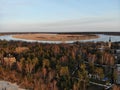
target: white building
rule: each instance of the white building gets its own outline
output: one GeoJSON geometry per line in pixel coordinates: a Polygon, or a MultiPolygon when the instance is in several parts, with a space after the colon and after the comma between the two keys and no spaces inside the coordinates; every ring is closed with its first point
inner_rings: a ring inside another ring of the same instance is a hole
{"type": "Polygon", "coordinates": [[[120,64],[116,64],[116,72],[117,70],[116,75],[117,73],[116,77],[117,75],[116,82],[118,84],[120,84],[120,64]]]}

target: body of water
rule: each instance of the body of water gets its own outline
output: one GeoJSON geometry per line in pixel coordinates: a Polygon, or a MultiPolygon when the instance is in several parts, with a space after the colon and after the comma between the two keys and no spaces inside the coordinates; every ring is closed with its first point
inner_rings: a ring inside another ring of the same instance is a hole
{"type": "MultiPolygon", "coordinates": [[[[109,41],[110,36],[111,38],[111,42],[113,42],[120,41],[120,36],[107,35],[97,34],[101,37],[95,39],[83,40],[76,40],[72,41],[74,40],[70,41],[65,41],[65,43],[72,43],[77,41],[86,42],[91,41],[95,42],[102,41],[106,42],[109,41]]],[[[64,41],[49,41],[35,40],[29,40],[25,39],[13,38],[12,35],[3,35],[5,36],[0,36],[1,41],[2,40],[4,40],[11,41],[9,40],[20,41],[33,42],[47,43],[61,43],[64,41]]]]}

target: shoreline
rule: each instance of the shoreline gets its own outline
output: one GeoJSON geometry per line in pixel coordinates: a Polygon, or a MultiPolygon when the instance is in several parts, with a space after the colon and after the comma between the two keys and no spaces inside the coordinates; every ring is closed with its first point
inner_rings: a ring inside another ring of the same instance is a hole
{"type": "Polygon", "coordinates": [[[17,35],[12,35],[13,38],[23,39],[30,40],[35,40],[48,41],[65,41],[78,40],[84,40],[95,39],[99,38],[99,35],[91,34],[85,34],[81,35],[77,34],[78,35],[66,34],[15,34],[17,35]]]}

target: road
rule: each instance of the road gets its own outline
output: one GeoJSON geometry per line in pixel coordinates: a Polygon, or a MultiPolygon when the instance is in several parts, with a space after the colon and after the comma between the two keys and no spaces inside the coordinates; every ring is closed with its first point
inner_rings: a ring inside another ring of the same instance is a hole
{"type": "MultiPolygon", "coordinates": [[[[90,81],[89,83],[95,85],[102,87],[103,87],[107,90],[111,88],[114,84],[110,85],[105,85],[98,83],[90,81]]],[[[75,68],[73,72],[72,73],[73,76],[75,72],[79,69],[78,66],[79,65],[75,66],[75,68]]],[[[94,65],[101,66],[105,67],[107,65],[102,65],[96,64],[94,65]]],[[[88,62],[84,61],[85,64],[88,64],[88,62]]],[[[74,78],[79,79],[79,78],[74,77],[74,78]]]]}

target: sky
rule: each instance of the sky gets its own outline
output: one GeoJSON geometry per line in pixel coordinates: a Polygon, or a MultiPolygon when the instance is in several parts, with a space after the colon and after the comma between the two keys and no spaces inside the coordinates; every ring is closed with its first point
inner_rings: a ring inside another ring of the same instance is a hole
{"type": "Polygon", "coordinates": [[[79,32],[98,31],[119,31],[120,29],[120,0],[0,0],[0,32],[79,32]]]}

